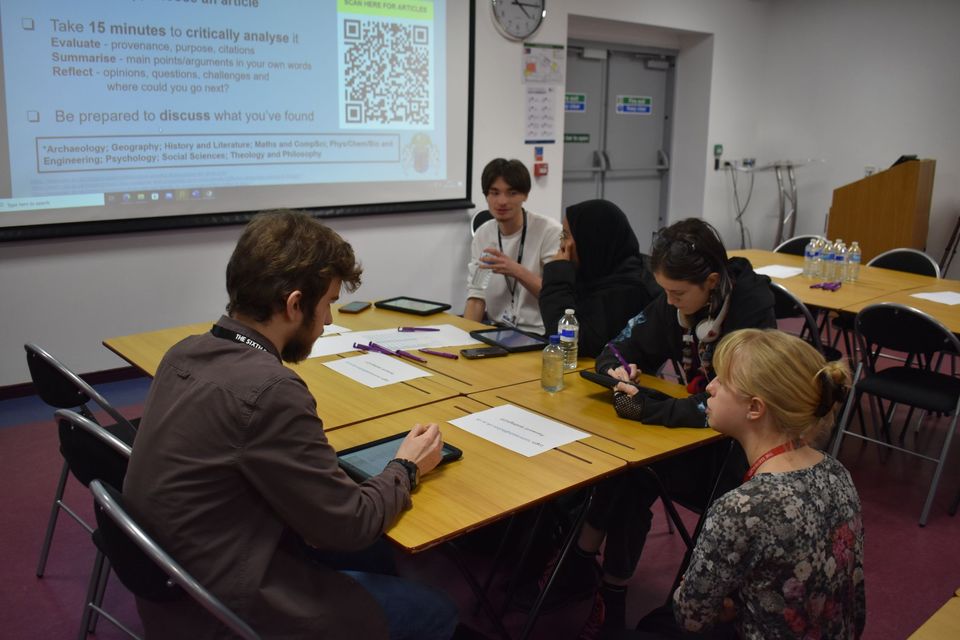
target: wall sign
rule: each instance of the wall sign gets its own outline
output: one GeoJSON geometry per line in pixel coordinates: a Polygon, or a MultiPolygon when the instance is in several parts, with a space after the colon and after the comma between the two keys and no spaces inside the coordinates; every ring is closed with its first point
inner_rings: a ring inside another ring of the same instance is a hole
{"type": "Polygon", "coordinates": [[[615,112],[619,115],[650,115],[652,112],[652,97],[642,96],[618,95],[616,98],[615,112]]]}
{"type": "Polygon", "coordinates": [[[586,111],[586,94],[580,93],[565,93],[565,103],[564,110],[567,112],[578,112],[582,113],[586,111]]]}

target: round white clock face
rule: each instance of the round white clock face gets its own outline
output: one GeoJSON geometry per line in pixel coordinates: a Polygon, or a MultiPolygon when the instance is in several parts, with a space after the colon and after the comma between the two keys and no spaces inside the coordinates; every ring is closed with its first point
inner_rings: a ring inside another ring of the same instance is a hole
{"type": "Polygon", "coordinates": [[[530,36],[540,27],[545,15],[545,0],[491,0],[493,16],[497,25],[503,34],[510,38],[520,40],[530,36]]]}

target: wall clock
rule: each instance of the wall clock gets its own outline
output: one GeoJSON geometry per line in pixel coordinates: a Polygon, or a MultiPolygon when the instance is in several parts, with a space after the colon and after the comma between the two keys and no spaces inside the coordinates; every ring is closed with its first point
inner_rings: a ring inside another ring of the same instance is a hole
{"type": "Polygon", "coordinates": [[[532,35],[541,25],[545,17],[545,0],[490,0],[494,19],[497,26],[505,37],[516,40],[522,40],[532,35]]]}

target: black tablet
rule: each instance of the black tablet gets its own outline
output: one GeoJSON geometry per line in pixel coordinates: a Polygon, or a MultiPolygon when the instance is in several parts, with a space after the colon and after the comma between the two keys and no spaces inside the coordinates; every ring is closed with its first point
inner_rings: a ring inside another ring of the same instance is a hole
{"type": "MultiPolygon", "coordinates": [[[[374,441],[346,449],[338,453],[339,464],[349,476],[359,483],[382,472],[386,465],[395,457],[401,440],[406,437],[408,432],[403,432],[374,441]]],[[[444,442],[442,451],[440,465],[462,458],[462,451],[454,446],[444,442]]]]}
{"type": "Polygon", "coordinates": [[[500,347],[511,353],[536,350],[542,350],[549,342],[540,336],[522,331],[514,328],[490,328],[492,329],[475,330],[470,332],[471,337],[490,345],[500,347]]]}
{"type": "MultiPolygon", "coordinates": [[[[613,388],[621,381],[611,376],[590,370],[581,370],[580,375],[585,379],[608,388],[613,388]]],[[[634,386],[639,386],[635,383],[629,382],[626,384],[631,384],[634,386]]]]}
{"type": "Polygon", "coordinates": [[[399,296],[394,298],[379,301],[375,303],[375,307],[384,309],[424,316],[448,310],[452,306],[448,304],[414,298],[406,296],[399,296]]]}

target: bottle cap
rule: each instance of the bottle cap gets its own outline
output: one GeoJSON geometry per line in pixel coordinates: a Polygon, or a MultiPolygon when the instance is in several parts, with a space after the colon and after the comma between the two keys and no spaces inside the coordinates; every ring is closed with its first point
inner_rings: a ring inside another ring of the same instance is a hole
{"type": "Polygon", "coordinates": [[[565,309],[565,314],[569,315],[573,315],[575,312],[575,310],[571,308],[567,308],[569,309],[565,309]]]}
{"type": "Polygon", "coordinates": [[[559,345],[560,341],[560,336],[556,334],[550,336],[549,341],[550,339],[550,344],[555,344],[559,345]]]}

